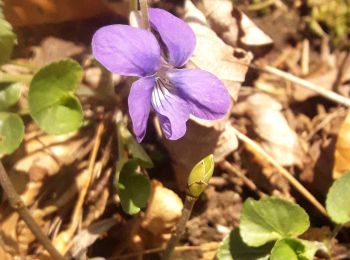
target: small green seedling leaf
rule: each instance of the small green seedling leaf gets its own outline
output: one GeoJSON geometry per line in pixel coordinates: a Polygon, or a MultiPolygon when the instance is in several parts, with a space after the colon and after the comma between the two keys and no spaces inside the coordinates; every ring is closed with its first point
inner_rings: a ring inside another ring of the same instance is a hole
{"type": "Polygon", "coordinates": [[[17,103],[20,97],[22,85],[21,83],[0,83],[0,111],[3,111],[7,109],[13,105],[17,103]]]}
{"type": "Polygon", "coordinates": [[[230,233],[221,243],[218,249],[216,257],[219,260],[265,260],[269,259],[269,255],[272,247],[273,247],[273,243],[269,243],[265,245],[258,247],[250,247],[244,243],[239,233],[239,229],[236,229],[230,233]]]}
{"type": "Polygon", "coordinates": [[[82,77],[83,72],[81,66],[73,60],[69,59],[53,63],[52,63],[39,70],[34,76],[31,82],[29,92],[29,107],[31,115],[38,125],[46,132],[50,134],[65,134],[76,130],[81,126],[83,119],[83,114],[81,105],[74,93],[82,77]]]}
{"type": "Polygon", "coordinates": [[[305,232],[308,228],[310,224],[309,222],[309,218],[305,210],[298,205],[278,198],[270,197],[265,197],[258,201],[249,198],[244,202],[240,220],[240,230],[243,241],[250,246],[260,246],[270,241],[286,238],[293,238],[305,232]]]}
{"type": "Polygon", "coordinates": [[[349,201],[350,195],[350,172],[335,181],[332,185],[327,195],[326,203],[326,207],[328,214],[333,221],[338,224],[345,224],[350,222],[350,205],[349,201]]]}
{"type": "Polygon", "coordinates": [[[0,112],[0,153],[6,154],[10,154],[11,153],[16,149],[18,148],[23,139],[24,135],[24,127],[22,119],[16,114],[12,113],[2,112],[0,112]]]}
{"type": "Polygon", "coordinates": [[[193,197],[198,198],[208,185],[214,170],[214,159],[212,154],[206,157],[196,164],[192,170],[188,178],[188,191],[189,195],[193,197]]]}
{"type": "Polygon", "coordinates": [[[141,145],[136,141],[134,137],[127,128],[122,121],[117,124],[118,138],[118,140],[121,140],[122,144],[124,144],[128,150],[131,155],[132,158],[136,158],[139,162],[139,165],[145,168],[151,168],[153,167],[153,163],[151,159],[141,145]]]}
{"type": "Polygon", "coordinates": [[[3,4],[1,0],[0,3],[0,53],[0,64],[2,64],[6,62],[10,59],[14,45],[16,44],[17,38],[12,29],[11,25],[4,19],[3,12],[3,4]]]}
{"type": "Polygon", "coordinates": [[[146,206],[150,193],[151,188],[149,180],[146,176],[136,173],[136,170],[138,166],[137,160],[130,160],[125,163],[120,173],[117,185],[121,202],[122,207],[125,212],[131,215],[136,214],[140,211],[140,209],[146,206]]]}
{"type": "Polygon", "coordinates": [[[306,241],[294,239],[284,239],[276,242],[276,243],[271,251],[271,255],[270,260],[286,260],[284,259],[293,260],[310,260],[314,259],[314,256],[318,248],[317,244],[310,241],[306,241]]]}

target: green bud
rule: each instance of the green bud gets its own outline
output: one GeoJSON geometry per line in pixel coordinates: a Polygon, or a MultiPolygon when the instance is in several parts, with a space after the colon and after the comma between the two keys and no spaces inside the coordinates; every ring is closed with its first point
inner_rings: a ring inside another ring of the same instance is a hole
{"type": "Polygon", "coordinates": [[[208,185],[214,170],[214,159],[213,154],[210,154],[195,165],[190,174],[188,180],[188,194],[193,197],[198,198],[208,185]]]}

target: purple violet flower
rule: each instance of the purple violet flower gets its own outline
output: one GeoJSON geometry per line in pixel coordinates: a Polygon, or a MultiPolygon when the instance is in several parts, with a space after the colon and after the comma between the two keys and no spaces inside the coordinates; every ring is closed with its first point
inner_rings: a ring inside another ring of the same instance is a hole
{"type": "Polygon", "coordinates": [[[228,111],[230,104],[230,98],[227,90],[221,81],[211,73],[198,69],[178,69],[185,65],[191,56],[195,48],[196,40],[193,31],[184,21],[161,9],[149,8],[149,18],[153,33],[149,31],[125,25],[111,25],[100,28],[94,35],[92,41],[93,56],[111,72],[123,75],[141,77],[132,84],[128,100],[129,112],[132,120],[133,130],[139,142],[144,138],[151,106],[151,104],[157,114],[164,134],[167,139],[176,140],[182,137],[186,131],[186,124],[190,114],[201,119],[212,120],[222,118],[228,111]]]}

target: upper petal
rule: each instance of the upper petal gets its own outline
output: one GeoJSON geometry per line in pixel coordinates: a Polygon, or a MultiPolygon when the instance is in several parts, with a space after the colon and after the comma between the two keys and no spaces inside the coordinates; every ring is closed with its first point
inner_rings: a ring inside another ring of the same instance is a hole
{"type": "Polygon", "coordinates": [[[138,142],[141,142],[144,137],[146,132],[147,124],[148,119],[150,110],[151,102],[152,91],[155,83],[154,77],[145,77],[141,78],[133,83],[130,92],[128,99],[128,104],[129,112],[132,122],[134,132],[137,138],[138,142]]]}
{"type": "Polygon", "coordinates": [[[189,118],[189,108],[187,103],[181,98],[175,94],[164,88],[162,89],[158,86],[156,86],[153,91],[152,96],[152,105],[157,113],[160,120],[161,127],[166,138],[172,140],[176,140],[182,137],[186,132],[186,123],[189,118]]]}
{"type": "Polygon", "coordinates": [[[92,51],[95,58],[111,72],[129,76],[140,76],[140,77],[154,74],[158,68],[160,63],[160,47],[154,35],[146,30],[140,29],[125,25],[110,25],[101,28],[95,32],[92,41],[92,51]]]}
{"type": "Polygon", "coordinates": [[[165,44],[168,50],[170,59],[169,62],[173,65],[177,67],[183,66],[188,60],[191,56],[195,48],[196,42],[195,34],[192,30],[187,24],[187,23],[173,15],[168,12],[161,9],[153,8],[149,8],[149,17],[151,25],[159,34],[162,40],[165,44]]]}
{"type": "Polygon", "coordinates": [[[199,69],[172,69],[174,70],[169,70],[167,74],[170,81],[175,87],[182,99],[186,100],[190,109],[190,113],[199,118],[203,119],[212,120],[222,118],[229,110],[231,100],[228,92],[226,88],[223,84],[217,77],[210,73],[199,69]]]}

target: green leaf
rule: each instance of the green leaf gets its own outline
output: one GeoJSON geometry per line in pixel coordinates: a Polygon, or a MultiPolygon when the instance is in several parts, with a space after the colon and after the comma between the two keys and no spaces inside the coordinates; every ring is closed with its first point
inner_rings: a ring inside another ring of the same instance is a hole
{"type": "Polygon", "coordinates": [[[3,111],[15,104],[17,103],[20,97],[22,85],[21,83],[0,83],[0,111],[3,111]]]}
{"type": "Polygon", "coordinates": [[[135,139],[128,129],[127,129],[125,125],[122,121],[117,124],[118,138],[126,147],[133,158],[135,158],[139,161],[139,165],[145,168],[151,168],[154,166],[152,161],[151,159],[143,148],[135,139]]]}
{"type": "Polygon", "coordinates": [[[258,201],[249,198],[244,202],[240,220],[240,230],[243,241],[250,246],[260,246],[270,241],[286,238],[291,238],[296,237],[306,231],[310,225],[307,213],[298,205],[278,198],[270,197],[265,197],[258,201]]]}
{"type": "Polygon", "coordinates": [[[270,260],[286,260],[284,259],[293,260],[311,260],[313,259],[318,247],[316,243],[310,241],[306,241],[294,239],[285,239],[277,241],[272,250],[270,260]]]}
{"type": "Polygon", "coordinates": [[[146,176],[136,173],[136,170],[138,166],[137,160],[130,160],[125,163],[120,173],[118,183],[117,185],[121,202],[122,207],[125,212],[131,215],[136,214],[140,211],[140,209],[146,206],[150,193],[150,184],[149,180],[146,176]]]}
{"type": "Polygon", "coordinates": [[[349,201],[350,195],[350,173],[348,173],[343,176],[335,181],[332,185],[327,195],[326,206],[328,214],[332,220],[336,223],[341,224],[345,224],[350,222],[350,205],[349,201]]]}
{"type": "Polygon", "coordinates": [[[0,112],[0,153],[9,154],[13,152],[14,150],[18,148],[24,136],[24,127],[22,119],[17,114],[4,112],[0,112]]]}
{"type": "Polygon", "coordinates": [[[2,10],[3,4],[1,0],[0,2],[0,9],[1,7],[0,14],[0,60],[0,64],[2,64],[6,62],[10,59],[13,49],[14,45],[15,45],[17,40],[16,35],[12,32],[12,27],[4,18],[2,10]]]}
{"type": "Polygon", "coordinates": [[[269,258],[269,254],[274,243],[269,243],[265,245],[258,247],[251,247],[245,244],[240,236],[239,229],[236,229],[230,233],[221,243],[218,249],[216,256],[218,260],[264,260],[269,258]]]}
{"type": "Polygon", "coordinates": [[[195,165],[192,170],[188,178],[188,193],[193,197],[194,197],[198,198],[208,185],[214,170],[214,158],[212,154],[210,154],[195,165]]]}
{"type": "Polygon", "coordinates": [[[29,107],[31,115],[38,125],[46,132],[50,134],[65,134],[76,130],[81,126],[83,119],[83,114],[81,105],[74,93],[82,77],[83,70],[78,63],[70,59],[52,63],[39,70],[34,76],[31,82],[29,92],[29,107]]]}

